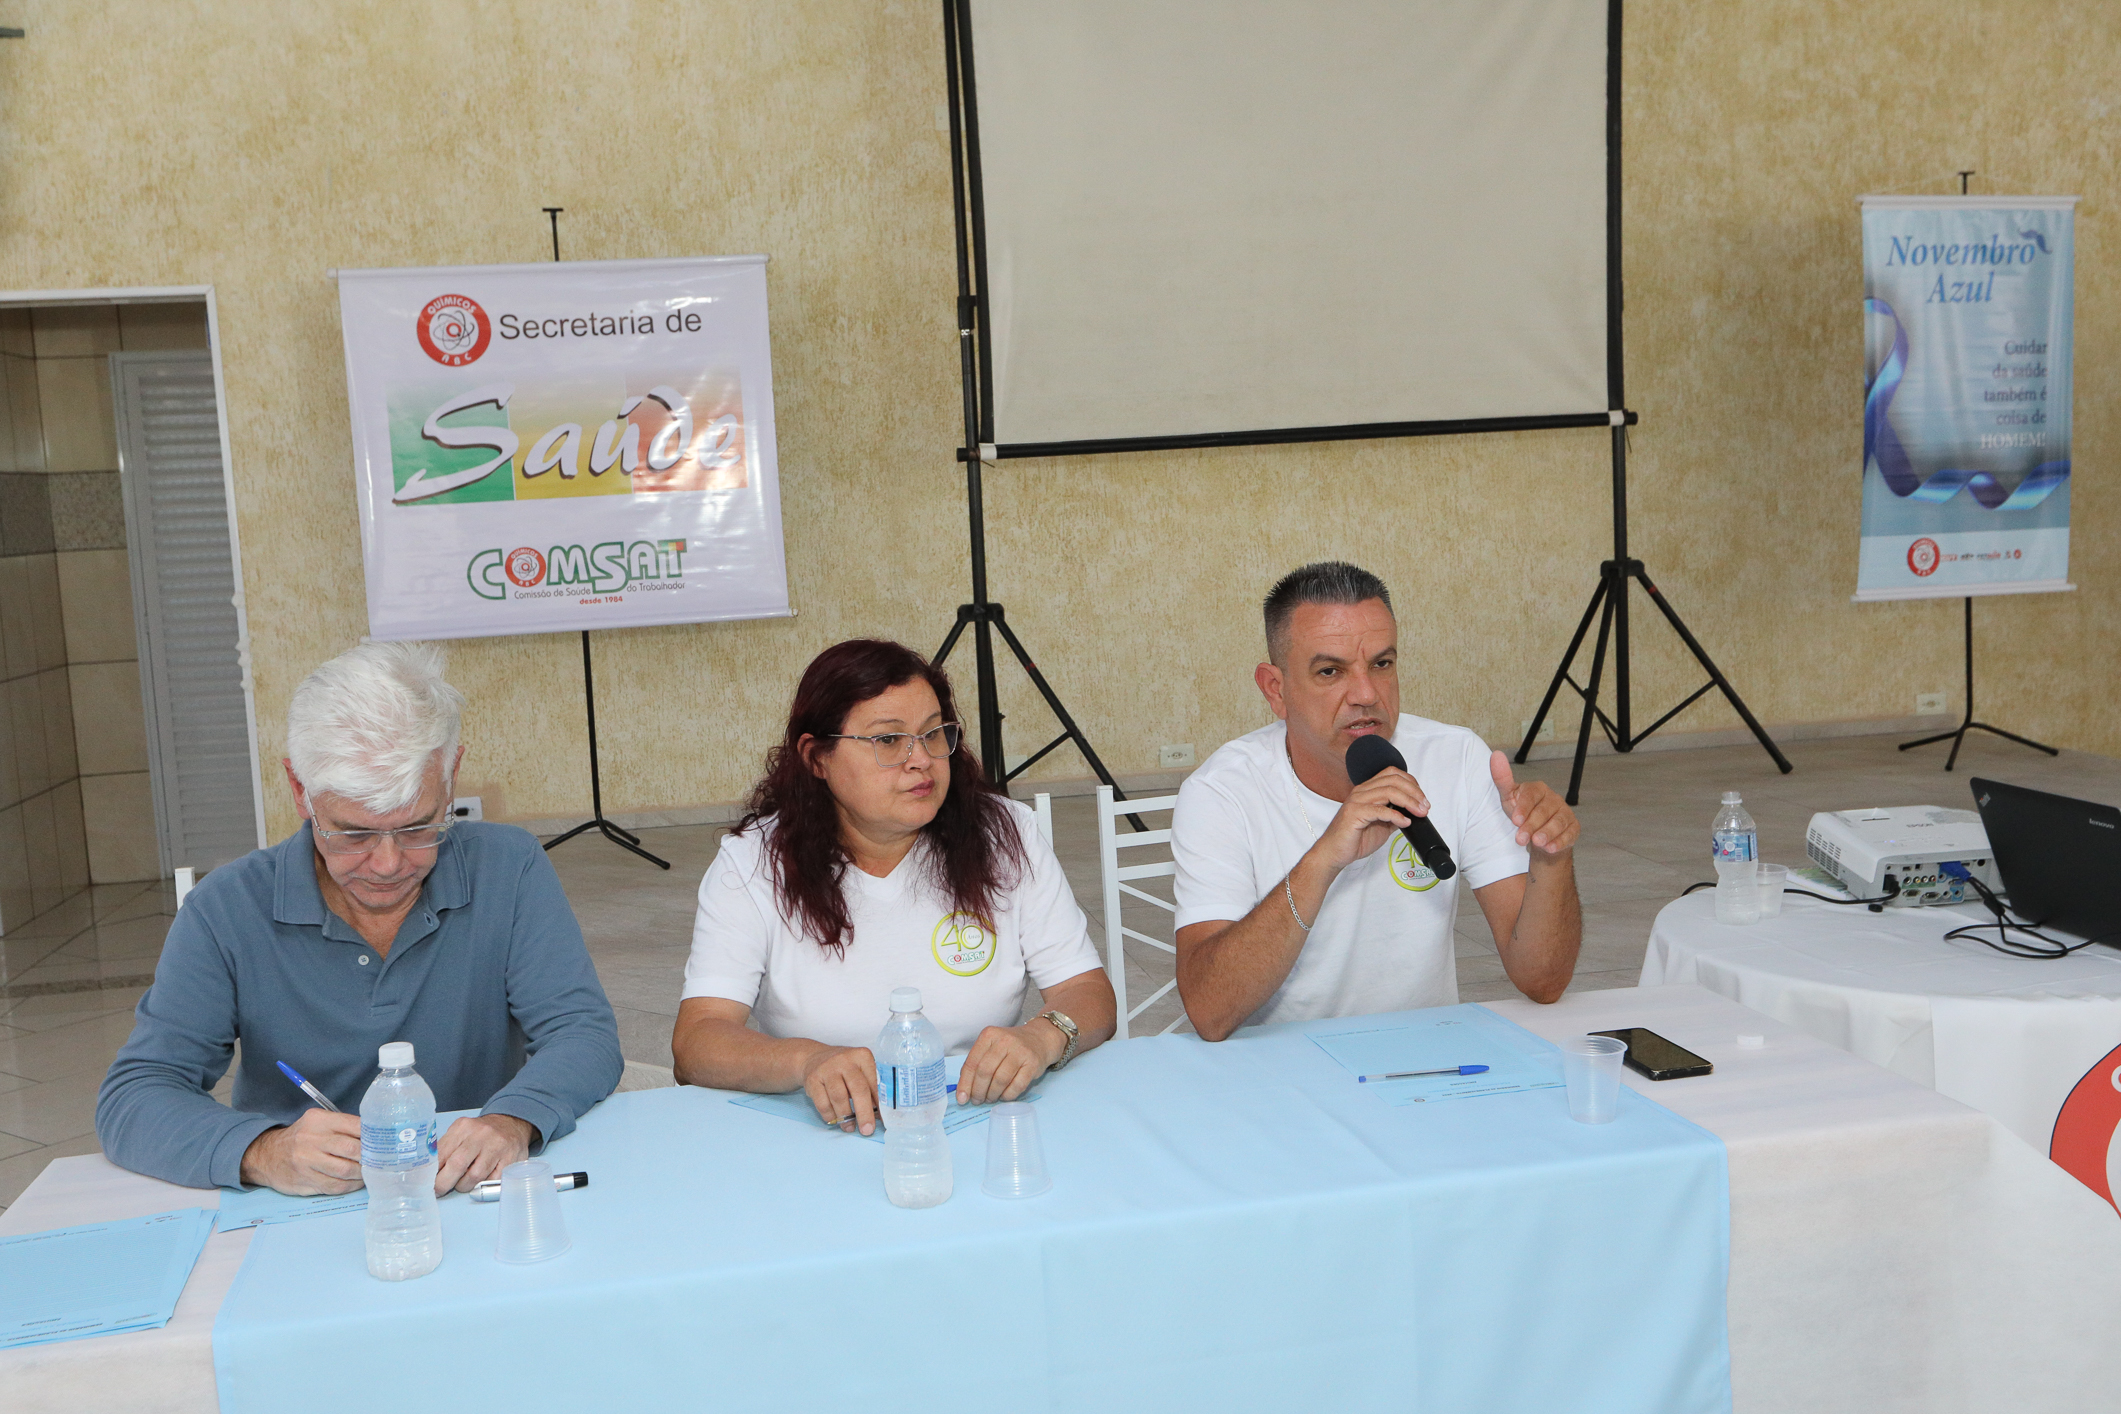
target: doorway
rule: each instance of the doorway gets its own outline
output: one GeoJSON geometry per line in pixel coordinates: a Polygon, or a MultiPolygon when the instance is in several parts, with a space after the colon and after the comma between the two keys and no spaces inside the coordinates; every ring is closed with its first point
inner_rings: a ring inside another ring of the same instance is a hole
{"type": "Polygon", "coordinates": [[[15,973],[13,943],[25,934],[57,936],[108,916],[111,907],[164,912],[173,868],[209,869],[262,844],[263,823],[237,549],[230,501],[209,289],[0,294],[0,656],[7,742],[0,754],[0,935],[9,941],[6,974],[15,973]]]}

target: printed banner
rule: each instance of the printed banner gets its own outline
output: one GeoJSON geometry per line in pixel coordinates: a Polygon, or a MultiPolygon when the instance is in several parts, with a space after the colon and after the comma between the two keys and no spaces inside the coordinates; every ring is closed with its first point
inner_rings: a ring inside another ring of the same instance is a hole
{"type": "Polygon", "coordinates": [[[1862,199],[1867,350],[1859,601],[2068,590],[2074,198],[1866,197],[1862,199]]]}
{"type": "Polygon", "coordinates": [[[471,637],[779,616],[789,614],[778,496],[763,256],[338,272],[371,634],[380,640],[471,637]]]}

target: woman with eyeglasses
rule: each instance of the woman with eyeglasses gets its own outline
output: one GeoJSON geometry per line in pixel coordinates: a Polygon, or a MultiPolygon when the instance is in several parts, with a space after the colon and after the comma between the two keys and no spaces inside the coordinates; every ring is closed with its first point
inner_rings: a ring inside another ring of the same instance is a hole
{"type": "Polygon", "coordinates": [[[956,1099],[963,1104],[1015,1099],[1041,1075],[1113,1035],[1116,1003],[1062,869],[1027,808],[990,786],[965,745],[946,676],[912,650],[892,642],[853,639],[826,650],[808,666],[798,686],[783,738],[771,753],[744,815],[704,877],[672,1047],[680,1082],[765,1093],[804,1090],[823,1121],[870,1134],[877,1124],[873,1042],[895,987],[915,986],[949,1053],[966,1055],[956,1099]],[[1041,992],[1039,1014],[1017,1025],[1030,986],[1041,992]]]}

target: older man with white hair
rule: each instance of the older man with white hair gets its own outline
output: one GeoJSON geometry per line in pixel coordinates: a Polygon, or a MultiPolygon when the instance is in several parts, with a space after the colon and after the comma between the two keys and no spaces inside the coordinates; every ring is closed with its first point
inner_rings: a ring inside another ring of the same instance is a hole
{"type": "Polygon", "coordinates": [[[555,872],[533,836],[509,825],[455,822],[450,815],[462,696],[442,679],[442,653],[426,644],[367,643],[321,666],[298,687],[289,706],[287,776],[305,825],[280,843],[211,872],[192,893],[170,929],[154,980],[98,1096],[97,1134],[114,1163],[188,1187],[262,1185],[293,1194],[339,1193],[361,1186],[358,1104],[374,1073],[380,1044],[408,1040],[441,1111],[473,1109],[439,1137],[437,1191],[466,1190],[573,1130],[578,1116],[613,1091],[623,1067],[614,1018],[555,872]],[[283,1062],[308,1078],[341,1112],[318,1109],[277,1068],[283,1062]],[[232,1109],[210,1096],[241,1041],[232,1109]]]}

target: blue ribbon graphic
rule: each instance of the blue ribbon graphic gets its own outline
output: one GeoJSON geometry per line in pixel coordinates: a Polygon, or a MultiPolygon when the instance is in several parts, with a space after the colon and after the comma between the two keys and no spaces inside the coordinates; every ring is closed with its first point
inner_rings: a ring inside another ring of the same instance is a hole
{"type": "Polygon", "coordinates": [[[1894,335],[1891,351],[1867,387],[1864,423],[1864,459],[1866,468],[1875,461],[1885,485],[1898,497],[1943,504],[1964,489],[1982,506],[1991,510],[2023,510],[2037,506],[2068,480],[2071,464],[2068,459],[2039,463],[2012,489],[2006,489],[1990,472],[1953,469],[1940,470],[1926,479],[1919,475],[1890,421],[1889,408],[1906,371],[1908,348],[1907,336],[1894,310],[1883,300],[1865,297],[1865,311],[1890,320],[1894,335]]]}

